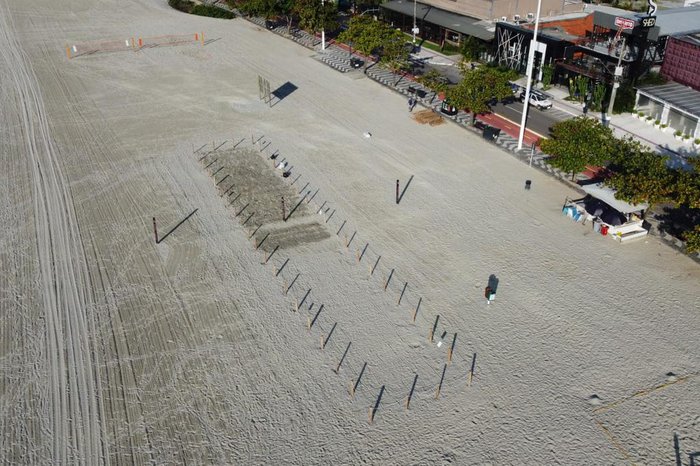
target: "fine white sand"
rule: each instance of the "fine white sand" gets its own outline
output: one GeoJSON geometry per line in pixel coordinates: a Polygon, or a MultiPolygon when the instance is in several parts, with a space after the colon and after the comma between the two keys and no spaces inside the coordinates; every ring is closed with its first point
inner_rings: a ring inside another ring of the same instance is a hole
{"type": "Polygon", "coordinates": [[[617,464],[671,464],[674,460],[673,435],[678,432],[682,457],[700,449],[700,316],[700,271],[697,264],[652,237],[624,246],[560,215],[562,202],[577,192],[529,167],[454,125],[422,126],[410,118],[404,99],[357,73],[343,75],[313,59],[313,52],[240,19],[225,21],[184,15],[168,8],[166,0],[0,0],[0,325],[0,462],[33,464],[617,464]],[[66,46],[94,41],[203,33],[208,42],[66,57],[66,46]],[[273,90],[289,81],[298,88],[271,108],[258,99],[258,74],[268,79],[273,90]],[[491,274],[499,279],[496,300],[488,306],[482,294],[491,274]],[[157,217],[160,238],[197,208],[196,212],[159,244],[154,244],[151,217],[157,217]],[[269,158],[276,150],[293,168],[286,179],[269,158]],[[306,195],[307,200],[283,223],[279,195],[288,213],[306,195]],[[395,181],[407,186],[400,204],[395,203],[395,181]],[[404,405],[416,373],[418,377],[408,412],[404,405]],[[470,387],[467,382],[474,352],[477,366],[470,387]],[[368,418],[380,392],[382,396],[371,425],[368,418]],[[353,398],[348,392],[367,363],[353,398]],[[223,192],[233,182],[238,199],[223,192]],[[452,362],[445,366],[455,333],[452,362]],[[333,371],[351,343],[338,373],[333,371]],[[433,341],[427,341],[438,315],[433,341]]]}

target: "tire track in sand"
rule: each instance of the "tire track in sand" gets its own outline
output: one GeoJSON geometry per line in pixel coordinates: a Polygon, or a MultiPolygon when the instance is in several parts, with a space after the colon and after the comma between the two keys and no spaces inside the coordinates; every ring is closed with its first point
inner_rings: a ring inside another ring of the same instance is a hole
{"type": "Polygon", "coordinates": [[[70,195],[62,172],[57,162],[58,153],[50,133],[48,121],[37,79],[26,56],[14,34],[14,25],[5,2],[0,7],[0,58],[11,73],[23,126],[24,142],[32,179],[34,220],[36,231],[36,245],[40,274],[39,279],[47,332],[50,397],[48,401],[49,433],[51,438],[52,462],[63,464],[99,464],[107,461],[98,404],[99,383],[95,376],[92,358],[92,344],[90,339],[88,312],[92,303],[90,280],[70,195]]]}

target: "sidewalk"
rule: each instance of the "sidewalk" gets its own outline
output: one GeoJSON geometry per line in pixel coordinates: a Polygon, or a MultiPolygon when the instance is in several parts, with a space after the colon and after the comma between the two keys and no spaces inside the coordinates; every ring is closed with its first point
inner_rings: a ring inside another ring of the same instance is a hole
{"type": "MultiPolygon", "coordinates": [[[[617,137],[632,137],[656,152],[670,157],[673,168],[688,167],[687,157],[699,156],[698,150],[693,145],[676,140],[670,129],[665,133],[644,121],[637,119],[631,112],[612,116],[609,124],[617,137]]],[[[578,103],[565,100],[569,95],[568,89],[553,87],[544,92],[554,97],[553,106],[558,109],[574,116],[578,116],[583,114],[582,106],[578,103]]],[[[603,118],[599,113],[588,112],[589,117],[603,118]]]]}

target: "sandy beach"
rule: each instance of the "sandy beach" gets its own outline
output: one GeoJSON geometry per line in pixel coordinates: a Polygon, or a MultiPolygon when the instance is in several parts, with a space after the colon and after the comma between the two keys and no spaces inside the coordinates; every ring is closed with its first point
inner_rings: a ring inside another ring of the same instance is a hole
{"type": "Polygon", "coordinates": [[[314,52],[240,18],[228,21],[185,15],[170,8],[165,0],[0,0],[0,332],[0,464],[577,464],[673,464],[676,432],[683,461],[700,448],[700,267],[653,236],[623,245],[561,215],[563,200],[580,194],[453,124],[420,125],[406,109],[406,100],[356,71],[342,74],[314,59],[314,52]],[[292,92],[268,105],[259,98],[258,75],[292,92]],[[490,279],[497,280],[496,299],[489,305],[483,296],[490,279]],[[396,179],[404,195],[396,203],[396,179]]]}

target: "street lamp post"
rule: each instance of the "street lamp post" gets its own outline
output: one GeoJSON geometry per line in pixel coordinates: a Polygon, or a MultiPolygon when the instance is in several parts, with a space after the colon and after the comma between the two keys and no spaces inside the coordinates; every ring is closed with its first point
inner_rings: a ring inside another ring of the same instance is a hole
{"type": "Polygon", "coordinates": [[[529,100],[531,89],[531,85],[534,61],[534,56],[538,32],[540,14],[541,10],[541,0],[538,0],[533,38],[530,44],[527,69],[527,79],[521,123],[519,133],[517,150],[521,150],[522,148],[527,115],[529,104],[529,100]]]}
{"type": "Polygon", "coordinates": [[[417,27],[416,20],[417,4],[416,0],[414,0],[413,5],[413,19],[412,38],[412,42],[415,46],[416,42],[417,27]]]}
{"type": "Polygon", "coordinates": [[[325,35],[325,19],[324,4],[324,0],[321,0],[322,8],[321,12],[322,28],[321,34],[322,44],[322,50],[326,50],[325,35]]]}

